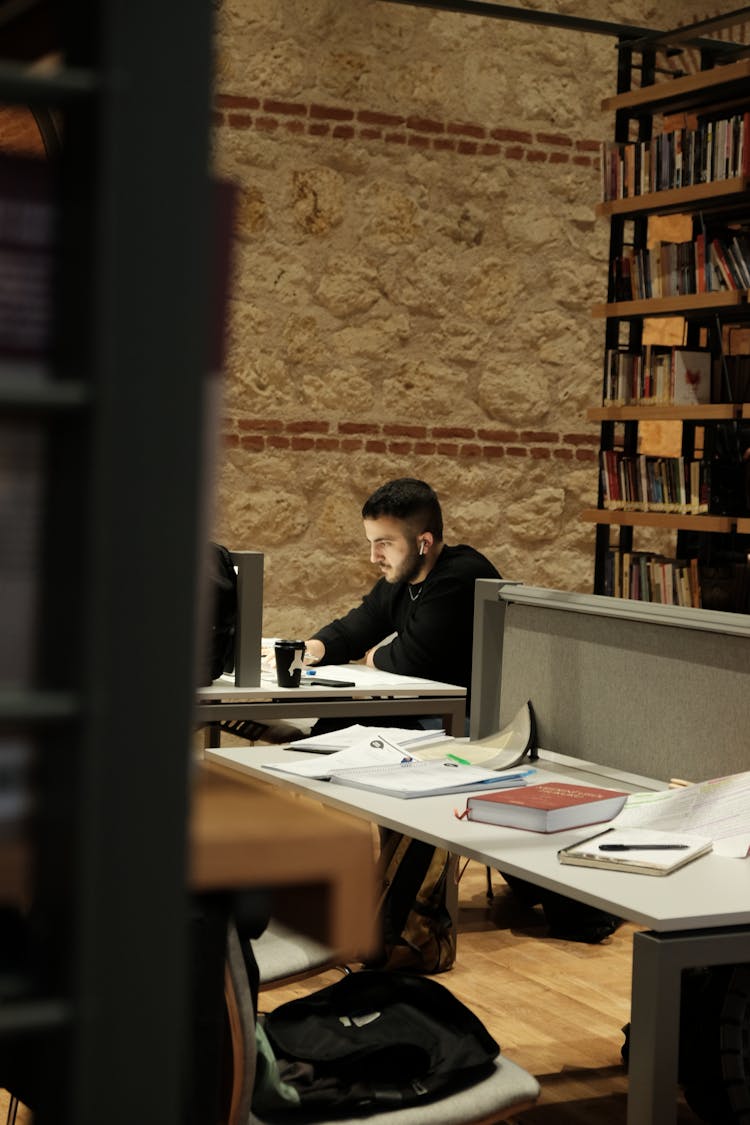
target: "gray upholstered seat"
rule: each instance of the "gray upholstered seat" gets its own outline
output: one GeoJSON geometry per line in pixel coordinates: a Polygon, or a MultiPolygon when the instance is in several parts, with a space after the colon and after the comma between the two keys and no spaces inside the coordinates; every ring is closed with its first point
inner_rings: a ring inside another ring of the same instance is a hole
{"type": "Polygon", "coordinates": [[[294,979],[335,965],[334,955],[328,947],[290,929],[272,918],[262,935],[252,941],[252,948],[258,968],[261,988],[269,986],[281,980],[294,979]]]}

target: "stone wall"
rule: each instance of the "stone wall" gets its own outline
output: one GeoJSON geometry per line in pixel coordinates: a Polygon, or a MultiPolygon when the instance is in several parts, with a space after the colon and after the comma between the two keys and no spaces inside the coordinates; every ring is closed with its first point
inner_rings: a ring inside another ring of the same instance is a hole
{"type": "MultiPolygon", "coordinates": [[[[304,635],[354,603],[373,580],[359,514],[365,496],[386,479],[409,474],[432,482],[443,502],[448,542],[468,541],[488,555],[506,577],[562,588],[591,589],[594,531],[576,517],[596,500],[598,431],[585,420],[585,407],[599,400],[603,323],[591,319],[589,306],[606,298],[607,227],[593,218],[601,187],[597,148],[614,123],[598,106],[617,84],[614,38],[366,0],[225,0],[217,6],[215,125],[216,170],[239,186],[238,214],[214,537],[234,548],[262,550],[266,556],[265,633],[304,635]]],[[[663,28],[708,14],[703,3],[611,4],[547,2],[524,7],[663,28]]]]}

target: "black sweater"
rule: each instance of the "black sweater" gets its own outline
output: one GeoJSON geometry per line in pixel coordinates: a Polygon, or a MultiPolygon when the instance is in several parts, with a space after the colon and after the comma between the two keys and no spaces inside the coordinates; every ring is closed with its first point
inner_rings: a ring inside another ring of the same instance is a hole
{"type": "Polygon", "coordinates": [[[323,663],[341,664],[361,659],[368,650],[395,631],[398,635],[391,643],[379,649],[374,656],[375,666],[387,672],[427,678],[470,688],[475,580],[479,578],[500,578],[497,569],[479,552],[467,545],[445,546],[442,550],[435,566],[423,583],[411,586],[404,582],[390,584],[382,577],[362,600],[362,604],[313,635],[327,646],[323,663]]]}

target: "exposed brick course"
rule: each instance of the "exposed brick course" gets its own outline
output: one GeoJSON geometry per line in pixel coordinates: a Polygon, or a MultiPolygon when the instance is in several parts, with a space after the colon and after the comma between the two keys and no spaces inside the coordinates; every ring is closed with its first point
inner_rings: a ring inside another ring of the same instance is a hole
{"type": "Polygon", "coordinates": [[[418,114],[401,115],[363,108],[355,110],[341,105],[308,104],[275,98],[264,99],[220,93],[215,99],[214,125],[241,130],[254,128],[270,136],[282,129],[286,134],[328,137],[337,142],[352,140],[386,143],[439,152],[454,152],[464,156],[494,157],[503,155],[507,160],[557,164],[572,162],[587,167],[598,164],[598,159],[587,154],[599,154],[600,142],[586,138],[573,138],[561,133],[530,132],[500,125],[492,127],[475,122],[444,121],[418,114]],[[264,112],[255,118],[246,112],[221,114],[221,110],[250,110],[262,108],[264,112]]]}

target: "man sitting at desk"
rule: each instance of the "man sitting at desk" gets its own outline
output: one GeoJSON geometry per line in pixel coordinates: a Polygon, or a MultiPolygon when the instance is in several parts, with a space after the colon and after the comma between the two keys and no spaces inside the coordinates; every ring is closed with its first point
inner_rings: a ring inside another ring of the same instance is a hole
{"type": "Polygon", "coordinates": [[[475,580],[501,577],[492,562],[468,545],[450,546],[443,541],[443,518],[438,496],[426,482],[411,478],[399,478],[382,485],[366,501],[361,511],[371,559],[382,575],[359,605],[315,633],[306,643],[306,662],[341,664],[365,658],[368,665],[392,673],[421,677],[463,686],[470,690],[475,580]]]}
{"type": "MultiPolygon", "coordinates": [[[[344,664],[365,657],[367,665],[389,672],[437,680],[467,687],[467,713],[472,667],[474,588],[476,579],[501,577],[491,562],[469,545],[449,546],[444,542],[442,512],[436,493],[427,483],[411,478],[400,478],[382,485],[364,503],[362,514],[372,562],[380,568],[381,576],[372,589],[347,615],[328,624],[306,641],[306,662],[344,664]]],[[[610,915],[503,874],[521,900],[531,905],[542,902],[554,936],[595,943],[612,933],[620,920],[610,915]]],[[[321,733],[349,722],[319,720],[312,732],[321,733]]],[[[384,726],[383,717],[358,718],[359,723],[384,726]]],[[[399,718],[395,725],[409,725],[399,718]]]]}

